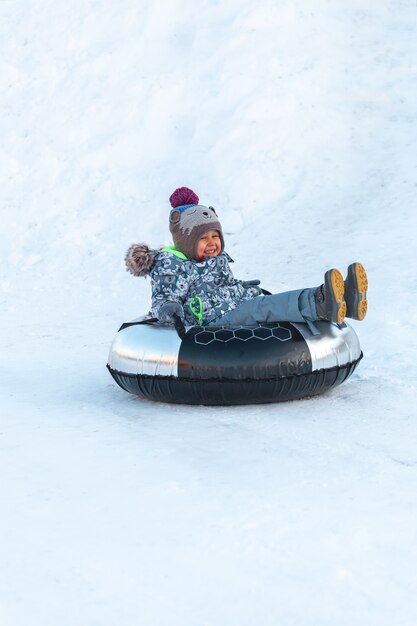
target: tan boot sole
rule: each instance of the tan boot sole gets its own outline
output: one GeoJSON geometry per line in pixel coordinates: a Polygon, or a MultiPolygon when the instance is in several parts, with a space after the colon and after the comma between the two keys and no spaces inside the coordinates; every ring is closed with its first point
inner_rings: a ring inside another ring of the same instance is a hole
{"type": "Polygon", "coordinates": [[[357,306],[357,319],[361,321],[365,318],[367,311],[368,304],[366,298],[368,286],[368,281],[366,272],[362,264],[356,262],[356,276],[358,292],[360,299],[357,306]]]}
{"type": "Polygon", "coordinates": [[[344,297],[345,286],[343,277],[340,271],[336,269],[333,269],[331,275],[331,281],[334,295],[336,300],[338,304],[337,323],[342,324],[346,315],[347,306],[344,297]]]}

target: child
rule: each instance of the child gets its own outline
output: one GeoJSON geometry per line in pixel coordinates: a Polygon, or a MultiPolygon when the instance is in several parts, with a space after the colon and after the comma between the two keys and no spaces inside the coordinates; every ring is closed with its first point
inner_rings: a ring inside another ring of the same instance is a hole
{"type": "Polygon", "coordinates": [[[314,334],[318,332],[312,322],[320,320],[341,324],[346,316],[358,320],[363,320],[367,310],[366,292],[368,283],[365,270],[359,262],[349,265],[346,282],[337,268],[326,272],[323,284],[316,288],[307,288],[265,296],[259,280],[243,281],[235,279],[229,266],[232,260],[224,250],[224,241],[221,224],[213,207],[200,205],[198,196],[190,189],[183,187],[178,189],[171,195],[170,229],[175,246],[152,250],[144,244],[132,245],[127,252],[125,261],[128,271],[137,276],[150,275],[152,286],[152,305],[151,314],[163,324],[174,324],[177,315],[187,325],[245,326],[265,322],[291,321],[307,323],[314,334]]]}

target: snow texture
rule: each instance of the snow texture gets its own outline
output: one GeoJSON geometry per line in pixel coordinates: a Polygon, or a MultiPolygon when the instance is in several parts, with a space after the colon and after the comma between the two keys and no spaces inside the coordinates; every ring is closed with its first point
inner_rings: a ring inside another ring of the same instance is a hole
{"type": "Polygon", "coordinates": [[[415,626],[417,610],[417,363],[417,308],[416,7],[412,0],[353,0],[349,2],[285,0],[152,0],[54,0],[0,1],[1,174],[0,361],[0,613],[2,626],[288,626],[415,626]],[[228,253],[235,259],[234,274],[243,279],[261,278],[263,286],[274,292],[319,284],[326,269],[360,260],[368,269],[370,310],[364,323],[354,323],[365,357],[350,381],[320,397],[284,404],[223,408],[172,406],[142,401],[116,387],[105,368],[109,346],[119,325],[149,310],[150,282],[127,275],[122,261],[130,244],[141,240],[154,247],[171,243],[168,229],[169,195],[180,185],[193,188],[203,204],[215,205],[223,225],[228,253]]]}

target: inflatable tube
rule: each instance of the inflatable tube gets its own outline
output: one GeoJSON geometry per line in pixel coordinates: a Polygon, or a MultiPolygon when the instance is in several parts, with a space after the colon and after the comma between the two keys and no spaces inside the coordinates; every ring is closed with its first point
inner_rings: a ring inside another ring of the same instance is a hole
{"type": "Polygon", "coordinates": [[[321,334],[313,336],[306,324],[284,322],[237,328],[207,327],[189,327],[181,338],[173,327],[159,325],[149,318],[144,317],[122,325],[111,346],[107,367],[114,379],[124,390],[148,399],[172,403],[216,405],[236,405],[285,401],[318,394],[345,381],[353,372],[362,357],[359,341],[353,329],[346,322],[339,326],[323,322],[315,323],[321,334]]]}

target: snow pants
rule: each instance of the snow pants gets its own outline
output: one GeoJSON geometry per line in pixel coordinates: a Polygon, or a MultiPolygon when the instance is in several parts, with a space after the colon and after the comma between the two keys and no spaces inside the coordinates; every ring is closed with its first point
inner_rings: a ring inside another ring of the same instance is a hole
{"type": "Polygon", "coordinates": [[[242,301],[233,311],[228,312],[220,318],[210,323],[209,325],[236,326],[256,325],[258,323],[263,323],[285,321],[307,323],[314,334],[314,326],[310,323],[319,319],[317,315],[314,296],[315,289],[311,289],[302,289],[275,294],[258,296],[252,299],[242,301]]]}

